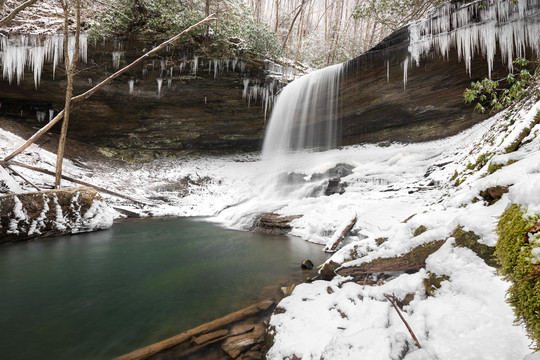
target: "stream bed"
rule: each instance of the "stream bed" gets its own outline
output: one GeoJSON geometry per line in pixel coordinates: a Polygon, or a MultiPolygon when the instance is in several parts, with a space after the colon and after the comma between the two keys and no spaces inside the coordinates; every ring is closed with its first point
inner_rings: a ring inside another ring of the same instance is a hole
{"type": "Polygon", "coordinates": [[[0,246],[0,340],[1,358],[12,359],[109,359],[161,340],[222,316],[256,302],[261,289],[295,275],[299,277],[301,260],[308,258],[318,265],[326,258],[321,247],[293,237],[275,236],[228,230],[207,222],[189,219],[167,219],[124,220],[105,231],[0,246]]]}

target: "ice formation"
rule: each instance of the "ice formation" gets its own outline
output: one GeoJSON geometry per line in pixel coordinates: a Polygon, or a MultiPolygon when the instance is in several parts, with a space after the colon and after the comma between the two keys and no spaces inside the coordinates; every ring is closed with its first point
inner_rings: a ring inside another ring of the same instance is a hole
{"type": "MultiPolygon", "coordinates": [[[[24,78],[25,66],[33,71],[35,88],[39,87],[42,72],[45,61],[53,63],[53,78],[54,78],[57,65],[63,60],[64,38],[62,35],[54,35],[45,37],[36,35],[18,35],[16,36],[2,37],[0,44],[1,48],[0,57],[2,64],[3,78],[8,80],[10,84],[16,79],[18,86],[24,78]]],[[[87,62],[87,34],[81,34],[79,45],[79,57],[83,62],[87,62]]],[[[75,36],[70,36],[68,43],[68,49],[70,58],[74,52],[75,36]]]]}
{"type": "Polygon", "coordinates": [[[134,90],[134,81],[135,80],[131,79],[128,81],[129,87],[129,94],[133,94],[134,90]]]}
{"type": "Polygon", "coordinates": [[[113,66],[115,70],[119,69],[121,60],[124,56],[125,52],[121,51],[116,51],[112,52],[112,60],[113,66]]]}
{"type": "Polygon", "coordinates": [[[465,4],[447,2],[433,11],[430,16],[409,25],[410,44],[408,48],[411,60],[418,66],[421,58],[433,50],[443,57],[448,58],[450,47],[456,48],[459,60],[464,61],[467,72],[471,75],[471,61],[477,53],[481,53],[488,63],[488,76],[491,77],[495,55],[499,50],[502,62],[507,64],[508,68],[512,71],[512,60],[516,57],[524,57],[527,47],[537,54],[540,53],[540,0],[489,0],[487,1],[476,1],[465,4]]]}
{"type": "Polygon", "coordinates": [[[336,118],[338,98],[339,79],[342,73],[342,64],[337,64],[311,73],[299,78],[286,86],[281,92],[274,106],[264,139],[262,154],[263,158],[267,158],[286,154],[290,151],[313,148],[319,148],[328,149],[336,146],[338,129],[336,118]]]}

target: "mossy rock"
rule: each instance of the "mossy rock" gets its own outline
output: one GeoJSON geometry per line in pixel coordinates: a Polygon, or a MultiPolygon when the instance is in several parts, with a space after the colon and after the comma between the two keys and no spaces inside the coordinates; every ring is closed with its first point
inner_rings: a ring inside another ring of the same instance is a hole
{"type": "Polygon", "coordinates": [[[429,272],[428,273],[428,277],[423,279],[423,283],[425,291],[428,296],[435,296],[434,292],[441,287],[441,282],[449,280],[449,277],[446,275],[437,276],[436,274],[429,272]]]}
{"type": "Polygon", "coordinates": [[[486,189],[480,192],[479,195],[481,197],[489,204],[487,205],[492,205],[502,198],[502,196],[509,191],[509,186],[495,186],[486,189]]]}
{"type": "Polygon", "coordinates": [[[484,260],[487,265],[494,267],[498,267],[499,265],[495,257],[495,248],[478,242],[480,238],[478,235],[471,231],[464,231],[462,226],[456,227],[451,236],[455,238],[455,242],[456,246],[469,248],[478,256],[484,260]]]}
{"type": "Polygon", "coordinates": [[[336,275],[335,270],[339,268],[342,265],[338,263],[333,261],[328,261],[330,262],[325,263],[320,270],[320,274],[322,279],[325,280],[332,280],[336,275]]]}
{"type": "Polygon", "coordinates": [[[427,228],[423,225],[421,225],[417,228],[416,228],[413,234],[414,237],[418,236],[427,231],[427,228]]]}
{"type": "Polygon", "coordinates": [[[533,341],[535,349],[540,349],[540,266],[533,263],[532,250],[540,246],[539,241],[530,241],[526,236],[540,216],[525,216],[525,210],[519,205],[513,204],[502,214],[497,225],[498,240],[495,254],[501,266],[500,271],[506,280],[510,281],[511,285],[508,290],[508,301],[512,307],[519,323],[524,324],[529,336],[533,341]]]}

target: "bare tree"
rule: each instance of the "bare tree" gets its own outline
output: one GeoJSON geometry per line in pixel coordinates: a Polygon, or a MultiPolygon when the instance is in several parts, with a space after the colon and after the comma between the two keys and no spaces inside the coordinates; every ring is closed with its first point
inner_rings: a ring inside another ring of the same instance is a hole
{"type": "Polygon", "coordinates": [[[61,130],[57,154],[56,171],[55,188],[60,188],[62,176],[62,169],[65,146],[68,128],[70,114],[71,100],[73,93],[73,80],[76,68],[76,64],[79,56],[80,26],[80,0],[75,0],[76,31],[75,36],[75,47],[70,59],[69,38],[69,18],[71,6],[70,5],[69,0],[61,0],[61,2],[64,14],[64,54],[67,83],[65,97],[64,117],[61,130]]]}

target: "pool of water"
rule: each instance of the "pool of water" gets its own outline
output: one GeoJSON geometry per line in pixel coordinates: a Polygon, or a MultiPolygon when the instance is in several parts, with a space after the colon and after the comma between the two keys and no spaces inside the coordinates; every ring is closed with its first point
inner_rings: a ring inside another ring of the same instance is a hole
{"type": "Polygon", "coordinates": [[[124,220],[106,231],[0,246],[0,350],[4,359],[108,359],[171,336],[256,302],[259,292],[263,287],[274,284],[297,271],[302,260],[308,258],[318,265],[325,257],[321,247],[296,238],[273,236],[228,230],[206,222],[183,219],[124,220]]]}

